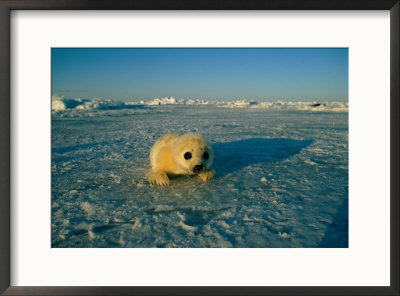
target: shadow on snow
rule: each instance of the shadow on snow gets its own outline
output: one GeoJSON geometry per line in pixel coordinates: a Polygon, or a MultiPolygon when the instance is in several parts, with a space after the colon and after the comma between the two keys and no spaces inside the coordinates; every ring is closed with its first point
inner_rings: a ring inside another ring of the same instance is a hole
{"type": "Polygon", "coordinates": [[[277,162],[282,161],[300,152],[304,148],[312,144],[313,140],[297,140],[286,138],[253,138],[231,142],[223,142],[211,144],[214,150],[214,162],[213,166],[217,171],[220,176],[235,171],[237,171],[249,165],[268,162],[277,162]]]}
{"type": "Polygon", "coordinates": [[[349,247],[348,243],[349,239],[348,234],[348,198],[346,198],[338,210],[338,211],[332,222],[328,227],[327,231],[325,233],[324,237],[320,243],[317,247],[322,248],[347,248],[349,247]]]}

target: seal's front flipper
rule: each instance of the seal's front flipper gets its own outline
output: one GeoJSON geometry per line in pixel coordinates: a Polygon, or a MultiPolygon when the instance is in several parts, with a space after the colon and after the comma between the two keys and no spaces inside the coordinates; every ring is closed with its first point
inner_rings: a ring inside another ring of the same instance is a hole
{"type": "Polygon", "coordinates": [[[198,175],[202,180],[206,182],[207,181],[209,181],[213,179],[215,175],[215,173],[216,173],[214,169],[211,169],[203,173],[201,173],[198,175]]]}
{"type": "Polygon", "coordinates": [[[169,179],[166,173],[164,172],[153,172],[149,174],[148,179],[151,184],[156,185],[165,186],[169,185],[169,179]]]}

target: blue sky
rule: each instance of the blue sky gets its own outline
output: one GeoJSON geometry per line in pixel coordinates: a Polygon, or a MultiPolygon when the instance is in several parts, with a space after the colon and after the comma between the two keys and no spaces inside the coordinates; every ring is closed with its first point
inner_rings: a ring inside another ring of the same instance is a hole
{"type": "Polygon", "coordinates": [[[172,96],[176,98],[201,98],[211,100],[234,100],[243,98],[267,101],[283,100],[302,101],[348,101],[348,48],[304,49],[252,48],[244,49],[226,48],[222,49],[160,48],[122,48],[118,49],[76,48],[52,48],[52,94],[62,95],[69,98],[108,98],[125,101],[145,100],[160,97],[172,96]]]}

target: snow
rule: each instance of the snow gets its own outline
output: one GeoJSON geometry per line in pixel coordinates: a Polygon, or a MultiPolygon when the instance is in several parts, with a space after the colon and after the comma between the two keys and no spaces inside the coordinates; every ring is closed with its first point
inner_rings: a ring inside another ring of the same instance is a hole
{"type": "Polygon", "coordinates": [[[99,99],[67,99],[63,97],[53,97],[52,104],[52,247],[289,247],[348,247],[348,120],[347,103],[333,102],[314,106],[309,102],[259,102],[248,100],[219,102],[202,99],[183,99],[165,98],[139,102],[121,102],[99,99]],[[211,142],[215,153],[214,167],[217,173],[215,180],[205,183],[195,176],[172,177],[169,187],[151,186],[146,178],[150,170],[149,154],[151,146],[161,135],[172,132],[198,132],[211,142]]]}

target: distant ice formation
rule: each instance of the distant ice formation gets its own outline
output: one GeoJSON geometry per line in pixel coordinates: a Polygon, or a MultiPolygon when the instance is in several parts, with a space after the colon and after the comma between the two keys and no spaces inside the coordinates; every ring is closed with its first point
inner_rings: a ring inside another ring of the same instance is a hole
{"type": "Polygon", "coordinates": [[[52,98],[52,111],[59,111],[75,109],[76,110],[99,110],[122,109],[132,109],[146,106],[169,105],[215,105],[224,108],[254,108],[276,110],[318,111],[337,112],[348,112],[348,102],[333,102],[319,103],[315,101],[313,102],[295,102],[278,100],[274,102],[254,101],[256,100],[247,99],[227,101],[216,101],[200,99],[195,99],[191,98],[187,99],[175,99],[174,97],[156,98],[152,100],[135,102],[122,102],[109,99],[105,99],[95,98],[91,99],[71,98],[66,98],[62,96],[54,95],[52,98]]]}

